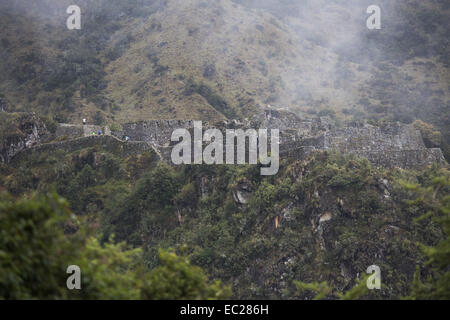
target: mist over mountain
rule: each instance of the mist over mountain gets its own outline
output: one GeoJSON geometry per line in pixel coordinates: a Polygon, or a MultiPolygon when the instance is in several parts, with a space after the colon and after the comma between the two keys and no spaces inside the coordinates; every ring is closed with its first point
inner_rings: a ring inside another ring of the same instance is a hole
{"type": "Polygon", "coordinates": [[[407,122],[419,118],[437,125],[447,135],[449,88],[448,3],[444,1],[380,1],[382,30],[370,30],[366,27],[367,9],[372,1],[283,1],[137,1],[82,1],[78,3],[82,9],[82,30],[67,30],[65,23],[68,16],[65,11],[71,1],[41,1],[2,1],[2,54],[0,91],[14,110],[39,110],[62,120],[79,121],[83,114],[94,115],[98,110],[107,120],[120,122],[151,118],[204,119],[247,117],[269,104],[277,108],[286,108],[305,116],[309,114],[337,114],[343,119],[366,118],[385,118],[407,122]]]}
{"type": "Polygon", "coordinates": [[[330,299],[346,297],[344,293],[357,287],[369,265],[382,267],[383,289],[356,293],[355,299],[449,298],[448,239],[450,132],[450,1],[439,0],[0,0],[0,232],[0,272],[0,298],[112,299],[313,299],[316,293],[330,299]],[[179,127],[193,129],[191,120],[201,120],[219,128],[277,128],[281,133],[279,172],[273,176],[260,176],[261,165],[172,165],[170,158],[172,132],[179,127]],[[66,259],[78,261],[89,280],[80,296],[61,289],[59,271],[66,259]],[[69,30],[66,23],[70,4],[81,7],[81,30],[69,30]],[[368,6],[381,7],[381,29],[367,28],[368,6]],[[29,265],[41,264],[44,256],[51,269],[36,273],[29,265]],[[27,280],[45,281],[44,289],[27,286],[27,280]],[[52,223],[64,215],[64,221],[55,228],[52,223]],[[42,242],[27,239],[42,235],[42,242]],[[68,201],[49,195],[53,191],[68,201]],[[206,279],[220,279],[222,283],[210,282],[206,279]]]}

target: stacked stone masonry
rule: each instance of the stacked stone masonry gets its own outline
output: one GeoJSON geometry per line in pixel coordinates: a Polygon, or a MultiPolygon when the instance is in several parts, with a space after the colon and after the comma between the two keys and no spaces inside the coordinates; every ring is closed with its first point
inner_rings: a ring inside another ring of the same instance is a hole
{"type": "MultiPolygon", "coordinates": [[[[444,164],[445,160],[441,150],[436,148],[430,149],[425,147],[421,134],[412,125],[393,123],[380,127],[371,125],[367,123],[358,123],[345,127],[338,127],[330,118],[301,119],[292,113],[273,110],[266,110],[260,114],[250,119],[241,120],[230,120],[217,123],[203,123],[203,130],[213,127],[224,131],[228,129],[280,129],[280,158],[286,158],[303,159],[313,152],[323,150],[334,150],[346,154],[351,154],[368,159],[373,165],[386,167],[419,168],[433,163],[444,164]]],[[[172,132],[176,129],[182,128],[193,130],[194,120],[149,120],[135,123],[123,124],[120,131],[111,131],[106,127],[60,124],[56,132],[56,136],[67,140],[52,144],[54,148],[63,148],[67,144],[74,144],[71,140],[87,139],[92,133],[102,129],[102,134],[114,136],[120,143],[130,144],[141,143],[139,148],[133,150],[147,150],[141,144],[144,143],[152,149],[165,161],[170,163],[171,139],[172,132]]],[[[24,152],[36,151],[43,147],[37,146],[29,148],[24,148],[24,152]]],[[[96,139],[92,139],[90,143],[95,143],[96,139]]]]}

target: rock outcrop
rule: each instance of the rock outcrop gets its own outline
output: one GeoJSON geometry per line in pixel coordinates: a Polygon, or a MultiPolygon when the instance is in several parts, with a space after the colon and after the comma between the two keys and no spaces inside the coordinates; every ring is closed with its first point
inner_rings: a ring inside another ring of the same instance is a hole
{"type": "Polygon", "coordinates": [[[252,194],[252,188],[249,182],[245,179],[240,181],[239,181],[238,185],[234,188],[233,193],[233,197],[236,203],[241,204],[247,204],[252,194]]]}
{"type": "Polygon", "coordinates": [[[34,114],[9,114],[3,111],[0,115],[6,123],[2,126],[0,134],[0,160],[3,162],[8,163],[15,155],[23,150],[40,144],[44,142],[49,133],[43,121],[39,117],[34,114]]]}

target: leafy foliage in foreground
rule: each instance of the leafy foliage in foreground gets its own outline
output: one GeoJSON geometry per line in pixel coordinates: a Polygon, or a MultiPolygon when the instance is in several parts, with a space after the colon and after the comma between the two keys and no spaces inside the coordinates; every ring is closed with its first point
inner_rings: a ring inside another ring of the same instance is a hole
{"type": "Polygon", "coordinates": [[[436,220],[441,224],[446,235],[435,247],[421,245],[423,250],[428,259],[427,265],[431,266],[431,272],[421,278],[421,273],[419,269],[415,275],[412,292],[409,298],[414,299],[450,299],[450,238],[448,237],[450,233],[450,183],[448,171],[444,171],[442,175],[434,178],[430,187],[426,188],[419,185],[407,185],[408,188],[413,191],[417,198],[410,205],[420,205],[425,209],[426,214],[421,218],[425,219],[429,217],[436,220]],[[444,197],[439,197],[438,193],[444,193],[444,197]]]}
{"type": "Polygon", "coordinates": [[[146,278],[144,287],[142,291],[142,297],[145,299],[187,299],[191,300],[198,299],[219,299],[229,297],[231,293],[230,287],[223,287],[219,280],[209,285],[206,276],[200,267],[191,266],[186,258],[178,256],[172,252],[160,250],[159,253],[162,265],[153,270],[150,275],[146,278]]]}
{"type": "Polygon", "coordinates": [[[144,269],[140,249],[127,249],[125,243],[108,243],[103,246],[95,238],[88,236],[83,227],[73,235],[63,234],[64,226],[81,223],[68,209],[66,201],[55,195],[47,197],[39,197],[15,201],[7,196],[3,196],[0,202],[0,299],[179,299],[217,299],[229,297],[230,289],[221,285],[219,280],[210,284],[201,268],[192,266],[187,259],[165,251],[160,251],[161,266],[151,271],[144,269]],[[81,290],[70,291],[66,287],[67,274],[65,269],[70,265],[78,265],[81,270],[81,290]]]}

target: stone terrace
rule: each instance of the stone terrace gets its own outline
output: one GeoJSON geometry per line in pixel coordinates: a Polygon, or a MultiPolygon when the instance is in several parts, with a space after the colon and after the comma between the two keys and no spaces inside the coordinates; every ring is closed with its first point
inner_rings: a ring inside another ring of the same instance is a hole
{"type": "MultiPolygon", "coordinates": [[[[328,118],[302,119],[289,112],[282,112],[274,110],[267,110],[251,119],[224,121],[212,124],[203,123],[203,130],[213,127],[223,130],[230,129],[265,129],[280,129],[280,158],[286,158],[303,159],[313,152],[323,150],[333,150],[366,158],[374,165],[387,167],[418,168],[435,163],[442,164],[446,163],[441,150],[437,148],[429,149],[425,147],[421,134],[413,126],[399,123],[393,123],[380,127],[364,123],[355,124],[347,127],[339,127],[328,118]]],[[[100,128],[106,136],[111,135],[123,143],[145,143],[166,161],[170,163],[171,142],[170,140],[173,130],[181,128],[192,130],[194,120],[150,120],[134,123],[123,124],[120,131],[110,131],[108,127],[85,125],[59,124],[56,133],[56,137],[66,139],[51,146],[64,149],[65,144],[74,145],[71,141],[90,136],[92,132],[97,132],[100,128]],[[125,135],[129,137],[130,141],[124,142],[125,135]]],[[[30,148],[25,148],[21,153],[36,150],[43,150],[44,147],[38,145],[30,148]]],[[[137,150],[146,149],[141,144],[137,150]]],[[[96,138],[88,141],[95,144],[96,138]]]]}

